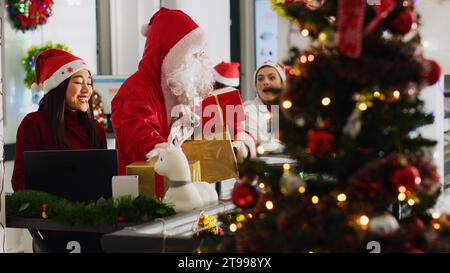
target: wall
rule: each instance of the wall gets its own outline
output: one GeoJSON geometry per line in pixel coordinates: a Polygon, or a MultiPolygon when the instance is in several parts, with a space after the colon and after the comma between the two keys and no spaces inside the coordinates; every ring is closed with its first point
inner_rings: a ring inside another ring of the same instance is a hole
{"type": "MultiPolygon", "coordinates": [[[[137,0],[133,1],[111,0],[110,4],[111,32],[111,49],[112,75],[129,75],[135,72],[141,59],[145,44],[145,38],[141,33],[141,27],[147,24],[152,16],[160,7],[160,0],[137,0]]],[[[181,9],[192,17],[207,34],[209,43],[208,47],[211,58],[214,64],[224,60],[228,61],[230,58],[229,0],[223,0],[205,1],[203,0],[162,0],[161,5],[168,8],[181,9]]]]}
{"type": "MultiPolygon", "coordinates": [[[[417,8],[422,16],[421,20],[422,24],[420,29],[422,36],[424,48],[424,53],[426,57],[437,61],[441,66],[443,74],[450,74],[450,37],[447,33],[450,26],[450,20],[447,19],[450,12],[450,2],[443,3],[438,1],[417,0],[417,8]]],[[[436,85],[423,90],[421,96],[426,102],[425,106],[428,112],[434,111],[436,118],[435,123],[431,126],[424,127],[421,132],[424,136],[432,138],[439,142],[434,151],[435,163],[438,167],[439,174],[443,182],[444,172],[444,107],[443,86],[444,84],[443,79],[436,85]]]]}
{"type": "Polygon", "coordinates": [[[198,0],[162,0],[161,3],[164,7],[181,10],[188,14],[205,32],[208,38],[208,51],[214,65],[215,64],[224,61],[230,61],[230,9],[229,0],[216,0],[212,1],[198,0]]]}
{"type": "Polygon", "coordinates": [[[6,237],[5,234],[6,230],[5,227],[5,219],[4,188],[4,170],[3,166],[4,162],[4,143],[3,112],[3,77],[4,67],[3,63],[4,55],[3,47],[4,43],[3,41],[4,35],[3,31],[4,27],[4,17],[3,11],[4,7],[3,0],[0,4],[0,253],[4,253],[6,250],[2,247],[6,244],[4,241],[6,237]]]}
{"type": "Polygon", "coordinates": [[[141,27],[149,22],[150,18],[159,8],[159,0],[135,0],[131,1],[115,0],[110,0],[111,42],[111,51],[112,75],[130,75],[136,71],[144,49],[145,43],[145,38],[141,33],[141,27]]]}

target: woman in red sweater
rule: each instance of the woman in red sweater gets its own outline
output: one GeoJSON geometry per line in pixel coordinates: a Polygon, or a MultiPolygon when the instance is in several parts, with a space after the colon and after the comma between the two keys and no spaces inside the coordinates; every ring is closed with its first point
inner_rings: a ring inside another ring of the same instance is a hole
{"type": "MultiPolygon", "coordinates": [[[[93,92],[91,73],[83,60],[65,51],[54,49],[50,49],[41,52],[36,61],[36,83],[32,85],[34,91],[43,90],[45,95],[40,102],[38,111],[28,114],[21,123],[17,131],[14,167],[12,178],[12,184],[14,191],[25,190],[25,184],[23,152],[37,150],[67,150],[90,149],[107,149],[105,133],[101,126],[93,117],[91,96],[93,92]]],[[[80,239],[86,238],[85,234],[45,232],[40,232],[46,235],[44,239],[53,251],[65,251],[65,242],[68,237],[80,239]]]]}
{"type": "Polygon", "coordinates": [[[45,95],[40,102],[38,111],[28,114],[21,123],[17,131],[14,166],[12,184],[14,191],[25,189],[23,152],[37,150],[66,150],[89,149],[107,149],[105,133],[100,124],[93,119],[91,96],[93,92],[91,75],[84,61],[64,51],[50,48],[39,55],[36,62],[36,75],[37,83],[43,87],[45,95]]]}

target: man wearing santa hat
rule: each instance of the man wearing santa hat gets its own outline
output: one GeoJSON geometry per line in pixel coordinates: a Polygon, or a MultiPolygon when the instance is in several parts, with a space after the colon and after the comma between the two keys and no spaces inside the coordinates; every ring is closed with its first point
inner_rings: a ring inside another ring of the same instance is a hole
{"type": "MultiPolygon", "coordinates": [[[[112,123],[116,138],[116,148],[118,152],[119,166],[119,174],[124,174],[126,166],[137,161],[146,161],[148,153],[166,147],[170,129],[175,124],[185,126],[195,125],[199,118],[195,113],[194,109],[195,103],[198,107],[202,97],[206,96],[212,88],[213,83],[212,66],[205,51],[206,43],[206,36],[196,23],[187,15],[181,11],[161,8],[151,19],[148,25],[143,31],[147,38],[144,52],[137,71],[128,79],[123,84],[112,102],[112,123]]],[[[157,187],[157,196],[162,196],[164,187],[157,187]]],[[[160,178],[159,183],[163,183],[160,178]]]]}

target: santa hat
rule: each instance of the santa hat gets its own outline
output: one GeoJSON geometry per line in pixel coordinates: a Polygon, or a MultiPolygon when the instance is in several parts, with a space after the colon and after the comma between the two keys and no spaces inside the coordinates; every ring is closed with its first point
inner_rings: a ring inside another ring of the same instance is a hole
{"type": "Polygon", "coordinates": [[[257,79],[257,75],[260,70],[265,67],[271,67],[275,69],[279,75],[283,83],[287,82],[286,81],[286,67],[280,64],[271,61],[267,61],[262,64],[262,65],[258,67],[254,74],[254,85],[256,90],[257,86],[256,88],[257,79]]]}
{"type": "MultiPolygon", "coordinates": [[[[206,35],[190,17],[182,11],[169,9],[163,7],[153,15],[147,27],[142,27],[141,31],[147,38],[144,55],[145,57],[148,47],[152,47],[153,49],[158,51],[158,55],[163,57],[161,67],[162,75],[167,75],[176,69],[184,62],[185,58],[201,51],[206,47],[206,35]],[[170,31],[168,32],[168,26],[170,26],[170,31]]],[[[164,79],[162,79],[164,85],[164,79]]]]}
{"type": "Polygon", "coordinates": [[[227,86],[231,86],[235,87],[239,86],[239,81],[240,77],[239,70],[239,65],[241,64],[234,62],[222,62],[215,66],[213,72],[214,79],[217,83],[218,82],[227,86]]]}
{"type": "Polygon", "coordinates": [[[45,94],[59,85],[74,74],[84,69],[89,70],[89,68],[83,60],[63,50],[55,49],[47,49],[39,54],[36,60],[35,66],[36,82],[32,84],[32,90],[36,92],[43,90],[45,94]]]}

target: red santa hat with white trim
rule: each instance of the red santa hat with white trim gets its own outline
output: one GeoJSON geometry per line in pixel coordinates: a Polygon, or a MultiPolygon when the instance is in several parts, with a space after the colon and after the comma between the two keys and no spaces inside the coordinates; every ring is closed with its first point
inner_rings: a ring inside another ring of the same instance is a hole
{"type": "Polygon", "coordinates": [[[239,86],[240,75],[239,72],[239,66],[240,64],[236,62],[222,62],[217,65],[214,68],[213,72],[214,80],[224,85],[229,86],[235,87],[239,86]]]}
{"type": "Polygon", "coordinates": [[[36,82],[32,86],[32,90],[36,92],[43,90],[45,94],[58,86],[63,82],[74,74],[84,69],[90,70],[86,63],[80,58],[66,51],[58,49],[48,49],[41,52],[37,57],[35,66],[36,82]]]}

